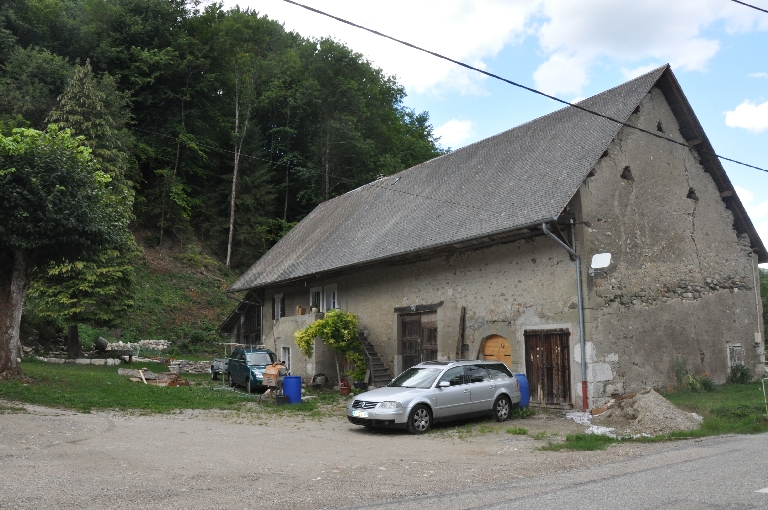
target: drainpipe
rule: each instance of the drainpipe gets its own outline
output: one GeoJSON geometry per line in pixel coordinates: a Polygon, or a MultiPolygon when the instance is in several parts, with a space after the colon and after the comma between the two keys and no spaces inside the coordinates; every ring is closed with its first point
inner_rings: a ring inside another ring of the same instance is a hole
{"type": "Polygon", "coordinates": [[[581,367],[582,384],[583,410],[585,413],[588,409],[586,366],[585,334],[584,319],[584,310],[582,292],[581,259],[579,255],[569,246],[548,230],[546,223],[542,222],[541,226],[544,233],[551,238],[571,255],[576,259],[577,292],[578,296],[579,325],[580,337],[581,367]]]}

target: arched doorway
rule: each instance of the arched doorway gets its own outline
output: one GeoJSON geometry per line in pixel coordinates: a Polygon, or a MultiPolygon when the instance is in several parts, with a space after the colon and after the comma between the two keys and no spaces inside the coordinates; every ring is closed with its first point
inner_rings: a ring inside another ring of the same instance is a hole
{"type": "Polygon", "coordinates": [[[512,358],[510,342],[504,337],[499,335],[491,335],[485,339],[481,351],[485,360],[491,360],[502,361],[512,370],[512,358]]]}

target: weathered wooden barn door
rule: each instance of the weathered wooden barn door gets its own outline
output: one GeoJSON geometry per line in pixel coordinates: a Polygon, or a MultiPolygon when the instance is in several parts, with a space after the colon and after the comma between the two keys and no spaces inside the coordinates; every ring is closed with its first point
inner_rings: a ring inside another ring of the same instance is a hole
{"type": "Polygon", "coordinates": [[[525,330],[526,374],[529,381],[531,402],[543,405],[562,405],[571,403],[570,392],[569,340],[570,332],[565,329],[552,329],[548,330],[525,330]]]}
{"type": "Polygon", "coordinates": [[[403,371],[423,361],[437,360],[438,353],[437,330],[437,313],[432,313],[424,313],[401,315],[401,329],[402,333],[401,344],[401,350],[403,366],[403,371]]]}
{"type": "Polygon", "coordinates": [[[420,361],[420,345],[421,323],[421,319],[420,315],[407,315],[401,316],[402,326],[401,350],[403,366],[403,371],[419,363],[420,361]]]}

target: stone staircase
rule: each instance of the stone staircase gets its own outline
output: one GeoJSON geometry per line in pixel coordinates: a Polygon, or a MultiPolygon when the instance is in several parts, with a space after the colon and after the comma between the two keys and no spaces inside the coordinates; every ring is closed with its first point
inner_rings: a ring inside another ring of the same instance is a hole
{"type": "Polygon", "coordinates": [[[366,358],[371,374],[370,385],[377,387],[386,386],[393,378],[391,371],[386,367],[373,346],[373,345],[364,338],[360,339],[366,353],[366,358]]]}

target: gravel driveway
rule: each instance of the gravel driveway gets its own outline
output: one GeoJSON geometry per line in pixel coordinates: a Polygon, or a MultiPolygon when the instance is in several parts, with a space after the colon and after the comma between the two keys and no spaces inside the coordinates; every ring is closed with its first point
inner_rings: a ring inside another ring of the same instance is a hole
{"type": "Polygon", "coordinates": [[[535,449],[548,441],[530,437],[538,431],[561,435],[581,431],[584,427],[558,416],[544,414],[500,424],[487,421],[475,427],[485,429],[470,435],[465,427],[443,426],[424,436],[411,436],[399,431],[371,431],[352,425],[340,416],[316,418],[255,412],[182,412],[177,414],[141,416],[112,412],[83,414],[26,405],[27,412],[0,414],[0,508],[222,508],[253,508],[271,504],[284,509],[331,508],[454,490],[614,461],[665,447],[658,444],[622,444],[601,452],[546,452],[535,449]],[[513,435],[504,431],[510,427],[526,427],[530,435],[513,435]]]}

